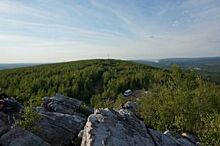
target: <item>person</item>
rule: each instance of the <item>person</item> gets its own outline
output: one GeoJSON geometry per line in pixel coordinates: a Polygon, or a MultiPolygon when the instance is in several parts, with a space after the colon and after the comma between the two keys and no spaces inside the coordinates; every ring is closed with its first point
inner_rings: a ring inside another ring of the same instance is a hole
{"type": "Polygon", "coordinates": [[[4,113],[8,116],[8,122],[12,129],[15,125],[15,118],[17,118],[18,117],[20,112],[22,108],[22,105],[13,98],[12,99],[6,98],[2,99],[0,101],[0,111],[4,113]]]}

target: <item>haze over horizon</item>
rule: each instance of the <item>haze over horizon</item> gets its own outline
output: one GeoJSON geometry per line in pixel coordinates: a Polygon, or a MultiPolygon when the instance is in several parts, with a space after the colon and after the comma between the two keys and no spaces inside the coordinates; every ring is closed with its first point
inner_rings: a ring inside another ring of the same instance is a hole
{"type": "Polygon", "coordinates": [[[138,0],[140,1],[126,0],[121,1],[115,0],[65,0],[61,1],[47,0],[35,0],[31,1],[27,0],[5,0],[0,2],[0,63],[27,63],[56,62],[97,58],[106,58],[110,55],[110,58],[127,59],[151,59],[187,57],[203,57],[220,56],[220,0],[138,0]]]}

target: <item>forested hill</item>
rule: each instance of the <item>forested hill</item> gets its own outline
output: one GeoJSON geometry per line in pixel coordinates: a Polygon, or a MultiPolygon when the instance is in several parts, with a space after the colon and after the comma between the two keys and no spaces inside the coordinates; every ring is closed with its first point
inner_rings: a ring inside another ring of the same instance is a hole
{"type": "MultiPolygon", "coordinates": [[[[137,101],[138,105],[136,112],[137,115],[144,119],[146,124],[162,131],[169,129],[176,131],[186,131],[198,135],[203,144],[217,146],[220,142],[220,86],[205,80],[192,70],[182,70],[178,67],[174,65],[170,71],[130,62],[118,60],[89,60],[85,61],[79,61],[64,63],[44,65],[17,69],[5,70],[0,71],[0,86],[8,95],[17,97],[20,102],[29,102],[28,106],[35,106],[41,102],[42,97],[47,96],[52,96],[58,93],[83,100],[86,105],[94,107],[118,107],[126,102],[126,98],[121,94],[127,89],[135,90],[138,89],[144,89],[148,91],[137,101]]],[[[26,110],[27,122],[34,121],[29,119],[35,116],[30,116],[30,110],[26,110]]]]}
{"type": "Polygon", "coordinates": [[[89,60],[85,61],[78,61],[65,63],[61,63],[45,65],[40,65],[35,67],[31,67],[16,69],[6,70],[0,71],[0,87],[4,89],[6,93],[12,96],[18,97],[19,101],[25,101],[31,98],[41,97],[46,96],[51,96],[58,92],[65,95],[72,97],[76,97],[88,103],[93,96],[101,94],[100,96],[105,97],[110,97],[109,101],[117,97],[118,94],[129,88],[134,89],[147,88],[150,77],[153,71],[156,71],[156,69],[152,67],[146,66],[124,61],[114,60],[89,60]]]}

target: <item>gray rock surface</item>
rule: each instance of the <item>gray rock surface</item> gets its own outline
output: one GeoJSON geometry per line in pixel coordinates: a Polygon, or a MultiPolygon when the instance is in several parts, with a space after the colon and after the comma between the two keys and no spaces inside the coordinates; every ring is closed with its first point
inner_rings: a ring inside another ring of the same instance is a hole
{"type": "Polygon", "coordinates": [[[131,111],[135,110],[137,107],[137,103],[135,102],[129,101],[125,103],[123,107],[126,109],[130,110],[131,111]]]}
{"type": "Polygon", "coordinates": [[[42,111],[39,113],[42,117],[38,124],[38,130],[34,133],[36,134],[46,141],[54,146],[58,146],[65,145],[69,144],[74,138],[78,136],[78,134],[82,128],[83,128],[86,121],[86,117],[81,116],[77,115],[72,115],[54,112],[44,112],[42,111]]]}
{"type": "Polygon", "coordinates": [[[36,130],[32,133],[18,127],[12,129],[8,126],[7,121],[7,115],[0,112],[1,119],[0,122],[0,145],[7,146],[16,146],[14,145],[23,146],[47,146],[51,145],[56,146],[65,146],[70,144],[78,135],[78,134],[83,128],[86,122],[87,117],[84,115],[78,112],[80,108],[82,102],[76,99],[68,97],[58,94],[54,95],[56,96],[50,97],[44,97],[42,106],[37,108],[36,110],[41,117],[39,121],[36,121],[36,130]]]}
{"type": "Polygon", "coordinates": [[[58,94],[52,97],[45,97],[42,106],[37,108],[36,112],[41,116],[40,120],[36,122],[37,129],[32,133],[21,128],[17,127],[11,129],[7,124],[7,115],[0,113],[0,146],[68,146],[68,144],[86,146],[195,146],[198,139],[192,135],[188,134],[183,134],[181,135],[171,131],[167,131],[164,133],[146,127],[143,121],[139,120],[132,111],[137,106],[136,103],[130,102],[124,105],[124,108],[118,111],[111,109],[97,109],[88,118],[83,114],[87,113],[88,115],[92,112],[85,107],[81,107],[82,102],[78,100],[58,94]]]}
{"type": "Polygon", "coordinates": [[[55,95],[57,96],[49,97],[45,97],[43,102],[43,106],[38,108],[37,110],[40,115],[41,115],[41,119],[37,124],[38,129],[36,130],[35,134],[42,138],[43,139],[47,142],[54,146],[61,146],[70,144],[73,139],[77,137],[79,132],[83,129],[84,125],[86,122],[87,117],[82,114],[75,112],[79,110],[81,103],[81,101],[58,94],[55,95]]]}
{"type": "Polygon", "coordinates": [[[133,113],[128,111],[129,110],[122,109],[118,111],[113,110],[109,109],[100,109],[96,110],[94,114],[90,115],[85,126],[81,146],[196,146],[186,139],[182,138],[182,137],[178,139],[170,135],[167,135],[152,129],[146,128],[143,122],[138,119],[133,113]]]}
{"type": "Polygon", "coordinates": [[[8,132],[1,136],[0,141],[0,145],[3,146],[50,146],[50,144],[49,144],[44,141],[39,137],[23,129],[19,128],[15,127],[17,128],[10,129],[8,132]]]}
{"type": "Polygon", "coordinates": [[[188,133],[182,133],[181,135],[185,138],[194,143],[199,143],[199,138],[196,136],[192,134],[188,133]]]}
{"type": "Polygon", "coordinates": [[[44,109],[48,111],[61,113],[68,114],[74,114],[80,107],[82,103],[81,101],[74,98],[67,97],[59,94],[54,95],[56,96],[48,97],[44,97],[43,101],[44,99],[43,105],[44,109]]]}
{"type": "Polygon", "coordinates": [[[7,132],[9,131],[9,126],[6,125],[4,121],[0,119],[0,136],[1,136],[7,132]]]}

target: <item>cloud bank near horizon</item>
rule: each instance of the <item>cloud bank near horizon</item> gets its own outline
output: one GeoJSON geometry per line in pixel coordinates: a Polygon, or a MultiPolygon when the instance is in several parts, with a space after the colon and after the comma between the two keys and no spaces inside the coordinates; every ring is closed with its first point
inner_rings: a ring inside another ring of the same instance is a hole
{"type": "Polygon", "coordinates": [[[91,58],[107,58],[108,53],[112,58],[129,59],[148,59],[157,58],[180,57],[220,56],[220,0],[160,0],[156,1],[152,0],[138,0],[140,1],[126,0],[121,1],[115,0],[66,0],[60,1],[46,0],[37,0],[33,1],[21,0],[19,1],[13,0],[0,1],[0,53],[1,51],[0,63],[13,62],[52,62],[73,60],[91,58]]]}

